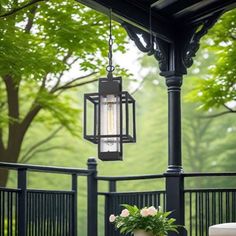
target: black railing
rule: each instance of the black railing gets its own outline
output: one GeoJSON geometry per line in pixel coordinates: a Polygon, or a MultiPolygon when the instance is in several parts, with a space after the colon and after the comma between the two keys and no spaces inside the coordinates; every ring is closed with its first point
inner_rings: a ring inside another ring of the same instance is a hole
{"type": "Polygon", "coordinates": [[[18,212],[18,201],[19,191],[14,189],[7,189],[0,188],[0,236],[10,235],[15,236],[17,236],[18,228],[18,216],[17,218],[18,212]]]}
{"type": "MultiPolygon", "coordinates": [[[[219,188],[212,188],[212,183],[207,185],[209,177],[216,177],[236,177],[236,173],[193,173],[177,175],[173,174],[134,176],[107,177],[97,176],[96,159],[88,159],[88,169],[80,169],[36,166],[4,163],[0,163],[0,168],[12,169],[17,171],[17,188],[6,188],[0,187],[0,236],[77,236],[77,176],[87,176],[87,206],[88,210],[87,217],[87,236],[98,236],[98,196],[104,198],[104,214],[105,220],[104,225],[105,233],[99,236],[120,236],[108,219],[110,214],[119,214],[121,210],[121,204],[129,204],[141,207],[153,205],[157,207],[160,206],[166,211],[172,205],[177,205],[176,201],[184,204],[180,206],[182,215],[176,215],[184,219],[186,231],[181,232],[180,235],[197,236],[208,236],[208,226],[215,224],[236,221],[236,187],[226,188],[226,186],[219,188]],[[67,191],[43,190],[37,190],[29,189],[27,185],[27,172],[39,172],[58,173],[71,176],[71,189],[67,191]],[[128,192],[117,190],[117,183],[122,183],[128,181],[138,181],[142,180],[156,182],[158,179],[163,182],[164,190],[161,188],[154,189],[155,191],[136,191],[130,188],[128,192]],[[184,187],[184,182],[190,178],[204,177],[204,188],[195,187],[190,189],[184,187]],[[104,192],[98,192],[98,182],[102,181],[108,182],[108,191],[104,192]],[[178,199],[174,199],[176,189],[178,194],[178,199]],[[178,187],[171,188],[176,181],[178,187]]],[[[178,210],[170,209],[174,210],[173,214],[178,210]]]]}
{"type": "MultiPolygon", "coordinates": [[[[227,188],[223,187],[214,188],[210,187],[200,188],[186,189],[184,190],[185,200],[185,226],[187,230],[189,236],[208,236],[208,230],[209,226],[222,223],[232,222],[236,222],[236,187],[227,188]]],[[[191,177],[204,177],[205,181],[208,179],[205,177],[231,177],[231,181],[231,185],[233,185],[232,177],[236,177],[236,173],[190,173],[188,174],[184,174],[185,179],[191,177]]]]}
{"type": "MultiPolygon", "coordinates": [[[[94,174],[92,170],[68,168],[52,167],[6,163],[0,163],[0,168],[17,171],[17,189],[4,188],[0,188],[0,236],[77,236],[77,176],[88,176],[89,179],[94,174]],[[59,173],[58,174],[71,175],[71,190],[67,191],[43,190],[37,190],[29,189],[27,185],[27,172],[59,173]]],[[[88,202],[88,207],[91,207],[92,202],[88,202]]],[[[90,222],[88,220],[88,228],[91,228],[90,222]]]]}
{"type": "Polygon", "coordinates": [[[27,192],[27,236],[48,235],[62,236],[67,235],[73,235],[73,228],[74,226],[72,222],[75,215],[73,215],[73,197],[74,193],[70,191],[39,191],[31,190],[27,192]]]}
{"type": "Polygon", "coordinates": [[[125,192],[117,192],[117,183],[121,182],[130,181],[143,180],[160,179],[164,179],[164,175],[145,175],[141,176],[129,176],[107,177],[103,177],[101,176],[97,178],[100,181],[107,181],[109,185],[109,192],[99,192],[98,194],[105,197],[104,204],[105,204],[104,223],[105,226],[104,233],[105,236],[120,236],[119,232],[115,230],[113,225],[109,223],[109,216],[112,214],[118,215],[122,209],[122,204],[136,205],[140,208],[147,206],[162,206],[165,211],[166,201],[166,195],[165,191],[150,191],[136,192],[138,191],[132,192],[133,191],[125,192]]]}
{"type": "Polygon", "coordinates": [[[189,236],[208,236],[208,230],[209,226],[221,223],[232,222],[236,222],[236,189],[198,189],[194,190],[185,190],[186,214],[185,219],[187,231],[189,236]]]}
{"type": "MultiPolygon", "coordinates": [[[[236,222],[236,188],[207,188],[179,189],[183,191],[184,205],[184,212],[185,226],[188,236],[208,236],[208,230],[209,226],[216,224],[228,222],[236,222]]],[[[117,183],[121,181],[159,179],[164,179],[171,176],[169,175],[155,175],[135,176],[103,177],[98,177],[98,181],[108,181],[109,191],[105,192],[99,192],[100,195],[105,197],[105,236],[120,236],[119,232],[115,230],[113,225],[109,223],[109,214],[119,214],[122,208],[120,204],[126,204],[137,205],[138,207],[151,206],[151,205],[158,206],[162,206],[165,211],[167,204],[167,200],[166,191],[156,191],[134,192],[121,192],[117,191],[117,183]]],[[[191,173],[187,174],[182,174],[182,178],[186,181],[187,178],[194,177],[204,177],[206,181],[206,177],[219,177],[236,176],[236,173],[191,173]]],[[[171,201],[176,201],[173,197],[171,201]]],[[[170,177],[175,178],[175,175],[170,177]]],[[[165,184],[168,184],[167,179],[165,184]]]]}

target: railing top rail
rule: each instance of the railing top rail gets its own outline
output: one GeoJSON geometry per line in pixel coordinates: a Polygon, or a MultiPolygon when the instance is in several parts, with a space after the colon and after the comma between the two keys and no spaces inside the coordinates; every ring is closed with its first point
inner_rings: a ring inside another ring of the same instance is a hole
{"type": "Polygon", "coordinates": [[[56,194],[54,195],[59,194],[70,194],[68,195],[72,194],[72,195],[76,192],[72,190],[54,190],[40,189],[41,190],[35,189],[27,189],[27,193],[32,194],[56,194]]]}
{"type": "Polygon", "coordinates": [[[121,181],[134,180],[138,180],[153,179],[164,178],[164,175],[162,174],[154,174],[156,175],[152,174],[154,175],[146,175],[134,176],[136,175],[132,176],[98,176],[97,178],[98,180],[107,181],[121,181]]]}
{"type": "Polygon", "coordinates": [[[0,187],[0,191],[9,192],[20,192],[20,189],[8,188],[0,187]]]}
{"type": "Polygon", "coordinates": [[[236,176],[236,172],[229,172],[217,173],[210,172],[206,173],[183,173],[182,175],[185,177],[202,177],[209,176],[207,177],[216,176],[236,176]]]}
{"type": "Polygon", "coordinates": [[[86,169],[81,169],[64,167],[48,166],[33,165],[27,164],[20,164],[12,163],[0,162],[0,168],[15,170],[20,170],[24,169],[29,171],[38,172],[59,173],[57,174],[69,174],[84,175],[84,176],[92,174],[91,173],[91,171],[86,169]]]}
{"type": "Polygon", "coordinates": [[[111,195],[118,196],[122,195],[120,196],[129,195],[134,195],[141,194],[145,195],[154,194],[164,194],[167,192],[163,190],[159,190],[161,191],[137,191],[121,192],[98,192],[99,195],[111,195]]]}
{"type": "MultiPolygon", "coordinates": [[[[174,173],[165,173],[163,174],[156,174],[146,175],[122,176],[98,176],[97,178],[98,180],[107,181],[122,181],[137,180],[154,179],[158,179],[163,178],[169,176],[176,176],[176,174],[174,173]]],[[[197,173],[185,173],[177,174],[178,176],[180,175],[184,177],[203,177],[225,176],[236,176],[236,172],[231,172],[215,173],[211,172],[203,173],[195,172],[197,173]]]]}
{"type": "Polygon", "coordinates": [[[210,192],[208,193],[213,192],[236,192],[236,189],[234,188],[195,188],[197,189],[193,188],[195,189],[185,189],[184,192],[187,193],[192,193],[207,192],[207,193],[210,192]]]}

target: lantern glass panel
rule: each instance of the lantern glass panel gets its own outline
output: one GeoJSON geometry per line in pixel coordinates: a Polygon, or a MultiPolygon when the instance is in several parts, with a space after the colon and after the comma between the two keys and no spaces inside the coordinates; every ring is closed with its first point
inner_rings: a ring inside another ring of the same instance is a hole
{"type": "Polygon", "coordinates": [[[115,95],[108,95],[104,96],[100,96],[100,107],[101,105],[100,112],[100,133],[101,137],[100,142],[100,151],[103,152],[115,152],[119,151],[120,147],[120,138],[118,137],[120,134],[120,97],[115,95]]]}
{"type": "Polygon", "coordinates": [[[84,138],[94,143],[97,143],[98,139],[97,140],[98,132],[98,121],[97,123],[98,117],[98,94],[92,93],[94,94],[85,94],[84,101],[84,138]]]}
{"type": "Polygon", "coordinates": [[[89,135],[94,135],[94,122],[95,108],[95,104],[89,101],[86,104],[86,112],[87,114],[85,118],[86,120],[86,133],[89,135]]]}
{"type": "Polygon", "coordinates": [[[123,127],[123,130],[122,135],[127,135],[127,114],[126,103],[122,102],[122,116],[123,114],[122,118],[123,122],[122,120],[123,127]]]}
{"type": "Polygon", "coordinates": [[[135,120],[134,113],[133,108],[134,110],[134,104],[129,101],[128,105],[129,109],[128,110],[129,124],[128,123],[129,127],[129,134],[133,137],[135,138],[134,129],[135,129],[134,124],[135,126],[135,120]]]}
{"type": "Polygon", "coordinates": [[[100,141],[100,151],[103,152],[120,152],[120,138],[116,138],[112,137],[114,138],[101,138],[100,141]]]}

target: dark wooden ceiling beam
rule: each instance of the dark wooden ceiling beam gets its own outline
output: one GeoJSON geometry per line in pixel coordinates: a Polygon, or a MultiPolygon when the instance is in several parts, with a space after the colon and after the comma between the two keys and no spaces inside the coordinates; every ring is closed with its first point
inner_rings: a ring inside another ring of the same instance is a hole
{"type": "MultiPolygon", "coordinates": [[[[140,8],[131,4],[127,1],[107,0],[75,0],[85,5],[103,13],[109,15],[109,9],[112,9],[114,18],[117,21],[121,23],[126,22],[131,24],[149,33],[150,26],[149,11],[140,8]]],[[[166,18],[162,17],[162,16],[155,13],[152,19],[153,24],[152,25],[152,31],[160,38],[168,42],[172,42],[173,39],[171,30],[172,28],[170,21],[166,18]]]]}
{"type": "Polygon", "coordinates": [[[200,7],[203,5],[207,5],[210,3],[208,2],[217,1],[215,0],[187,0],[189,1],[183,0],[178,0],[168,5],[166,4],[167,5],[163,8],[160,8],[159,5],[156,5],[156,8],[160,9],[167,14],[172,15],[177,14],[175,13],[182,12],[191,11],[193,8],[200,7]]]}
{"type": "Polygon", "coordinates": [[[230,10],[236,7],[236,1],[234,0],[227,0],[221,1],[221,0],[217,2],[215,2],[213,3],[204,7],[189,13],[190,14],[185,14],[181,16],[179,16],[179,21],[183,23],[184,24],[192,25],[202,21],[213,15],[218,12],[222,12],[222,14],[225,12],[230,10]]]}
{"type": "Polygon", "coordinates": [[[166,7],[170,6],[175,3],[179,1],[180,0],[168,0],[170,1],[162,0],[158,0],[154,1],[151,5],[152,8],[156,8],[162,10],[160,9],[168,8],[166,7]]]}

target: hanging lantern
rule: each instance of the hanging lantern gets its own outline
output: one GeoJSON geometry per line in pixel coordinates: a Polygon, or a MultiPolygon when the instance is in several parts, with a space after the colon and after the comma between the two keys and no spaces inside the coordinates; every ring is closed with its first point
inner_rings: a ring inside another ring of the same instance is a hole
{"type": "Polygon", "coordinates": [[[110,9],[110,25],[109,48],[108,58],[109,60],[109,64],[107,68],[108,73],[107,78],[99,78],[99,89],[98,93],[84,94],[84,138],[93,143],[98,144],[98,156],[100,160],[109,161],[122,160],[123,152],[123,143],[131,143],[136,142],[135,117],[135,101],[131,95],[127,92],[122,90],[122,77],[113,77],[112,73],[115,68],[112,64],[112,44],[113,46],[111,16],[112,12],[110,9]]]}
{"type": "Polygon", "coordinates": [[[127,92],[122,90],[122,77],[99,78],[99,93],[84,94],[84,138],[91,142],[98,144],[98,158],[105,161],[118,160],[122,160],[123,149],[122,144],[125,143],[132,143],[136,141],[135,120],[135,101],[131,95],[127,92]],[[92,111],[93,119],[87,115],[92,111]]]}

